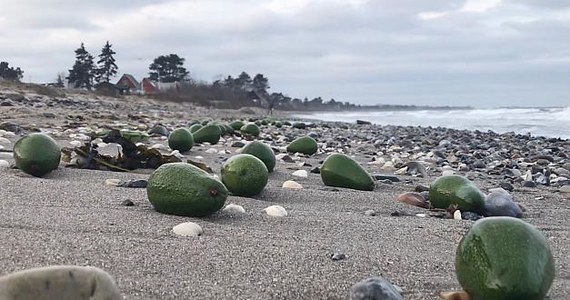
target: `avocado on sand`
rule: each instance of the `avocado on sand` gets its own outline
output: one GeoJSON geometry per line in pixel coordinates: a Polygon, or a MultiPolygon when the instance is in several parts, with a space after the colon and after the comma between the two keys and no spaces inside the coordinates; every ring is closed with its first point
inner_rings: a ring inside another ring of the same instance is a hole
{"type": "Polygon", "coordinates": [[[15,143],[13,151],[13,156],[15,160],[16,167],[28,174],[37,177],[41,177],[54,170],[59,166],[61,157],[61,150],[54,139],[43,133],[31,133],[24,136],[15,143]]]}
{"type": "Polygon", "coordinates": [[[201,217],[209,215],[222,208],[227,198],[228,192],[225,186],[217,179],[208,173],[197,167],[187,163],[178,162],[164,164],[155,170],[148,179],[147,190],[147,195],[150,202],[156,210],[161,213],[184,216],[197,217],[201,217]]]}
{"type": "Polygon", "coordinates": [[[248,197],[258,195],[264,188],[268,181],[268,170],[264,163],[261,160],[254,156],[249,154],[239,154],[229,158],[226,162],[223,163],[221,170],[221,175],[222,181],[230,192],[235,195],[248,197]]]}
{"type": "Polygon", "coordinates": [[[250,154],[260,159],[264,163],[267,168],[268,172],[272,172],[276,164],[276,160],[275,155],[272,149],[266,144],[262,142],[258,141],[253,141],[243,147],[241,153],[244,154],[250,154]]]}
{"type": "Polygon", "coordinates": [[[305,154],[310,155],[314,154],[317,152],[318,146],[317,142],[312,138],[308,136],[304,136],[297,138],[290,143],[286,148],[287,152],[291,152],[295,153],[296,152],[305,154]]]}
{"type": "Polygon", "coordinates": [[[323,183],[328,186],[340,187],[368,191],[372,191],[375,186],[375,182],[369,173],[365,170],[355,161],[346,155],[338,153],[335,153],[328,156],[323,163],[320,169],[320,172],[323,183]]]}
{"type": "Polygon", "coordinates": [[[470,211],[479,213],[483,213],[484,207],[485,196],[481,191],[474,183],[465,177],[458,175],[439,176],[430,186],[429,191],[429,200],[432,206],[435,208],[447,209],[450,205],[455,205],[462,211],[470,211]]]}
{"type": "Polygon", "coordinates": [[[456,251],[455,267],[457,278],[461,285],[473,300],[540,300],[544,299],[553,281],[555,274],[554,260],[546,238],[537,228],[519,219],[511,217],[489,217],[476,221],[460,242],[456,251]]]}
{"type": "Polygon", "coordinates": [[[195,132],[194,133],[193,132],[194,142],[199,143],[208,142],[211,144],[217,144],[220,139],[222,133],[220,128],[219,125],[215,124],[207,124],[200,128],[195,132]]]}
{"type": "Polygon", "coordinates": [[[192,133],[188,129],[184,128],[177,128],[170,133],[168,139],[168,143],[169,147],[173,150],[177,150],[181,152],[185,152],[190,150],[194,144],[194,139],[192,133]]]}

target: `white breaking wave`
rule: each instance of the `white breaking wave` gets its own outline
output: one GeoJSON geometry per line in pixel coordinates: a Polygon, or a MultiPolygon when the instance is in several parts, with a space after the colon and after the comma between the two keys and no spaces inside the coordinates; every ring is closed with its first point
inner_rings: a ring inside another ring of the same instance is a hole
{"type": "Polygon", "coordinates": [[[295,116],[300,118],[353,123],[357,120],[364,120],[381,125],[388,125],[434,127],[444,127],[458,129],[488,131],[490,130],[499,133],[514,132],[520,134],[530,134],[534,136],[559,137],[565,139],[570,139],[570,107],[562,108],[499,108],[493,109],[449,110],[388,111],[338,112],[317,112],[309,114],[300,114],[295,116]]]}

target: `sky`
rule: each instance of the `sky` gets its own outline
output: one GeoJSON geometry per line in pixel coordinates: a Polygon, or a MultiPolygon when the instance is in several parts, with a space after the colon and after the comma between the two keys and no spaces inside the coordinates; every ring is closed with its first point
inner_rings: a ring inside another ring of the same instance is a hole
{"type": "Polygon", "coordinates": [[[468,105],[476,107],[519,106],[570,106],[570,0],[249,0],[137,0],[24,0],[16,1],[0,0],[0,59],[24,71],[23,82],[54,82],[57,74],[71,69],[75,60],[74,52],[82,42],[92,55],[98,56],[107,40],[112,44],[120,74],[129,73],[140,79],[149,75],[148,67],[156,57],[173,53],[185,58],[185,65],[193,79],[209,82],[230,75],[235,77],[244,71],[253,76],[259,72],[269,78],[270,92],[281,92],[291,97],[319,97],[360,104],[449,105],[468,105]]]}

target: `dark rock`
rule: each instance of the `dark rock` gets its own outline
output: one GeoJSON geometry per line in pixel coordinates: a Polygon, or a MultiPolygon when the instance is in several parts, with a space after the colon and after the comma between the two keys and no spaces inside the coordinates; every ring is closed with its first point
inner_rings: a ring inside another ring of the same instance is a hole
{"type": "Polygon", "coordinates": [[[536,183],[532,181],[524,180],[526,181],[521,182],[521,185],[524,187],[528,187],[533,188],[531,187],[536,187],[536,183]]]}
{"type": "Polygon", "coordinates": [[[46,112],[42,113],[43,116],[47,118],[54,118],[57,116],[54,113],[50,112],[46,112]]]}
{"type": "Polygon", "coordinates": [[[315,167],[311,169],[310,172],[310,173],[319,174],[320,174],[320,169],[319,167],[315,167]]]}
{"type": "Polygon", "coordinates": [[[232,142],[231,147],[240,148],[245,146],[245,143],[240,141],[237,141],[233,143],[232,142]]]}
{"type": "Polygon", "coordinates": [[[503,182],[499,184],[500,187],[507,191],[512,192],[514,190],[514,186],[511,184],[507,182],[503,182]]]}
{"type": "Polygon", "coordinates": [[[312,138],[316,140],[316,139],[320,138],[320,134],[317,133],[313,131],[312,131],[307,134],[307,135],[312,138]]]}
{"type": "Polygon", "coordinates": [[[7,131],[9,131],[17,134],[21,132],[22,130],[22,128],[18,125],[14,123],[8,122],[2,122],[4,123],[0,123],[0,129],[7,131]]]}
{"type": "Polygon", "coordinates": [[[486,197],[485,202],[485,216],[508,216],[512,217],[521,218],[522,216],[522,212],[520,208],[513,200],[511,195],[505,190],[501,188],[492,189],[486,197]]]}
{"type": "Polygon", "coordinates": [[[393,184],[393,182],[389,179],[384,179],[382,180],[378,180],[379,183],[388,184],[393,184]]]}
{"type": "Polygon", "coordinates": [[[392,182],[400,182],[400,180],[398,177],[391,175],[377,174],[373,174],[372,177],[376,180],[382,181],[383,180],[388,180],[392,182]]]}
{"type": "Polygon", "coordinates": [[[461,213],[462,219],[467,220],[476,221],[482,218],[482,216],[476,213],[468,211],[466,211],[461,213]]]}
{"type": "Polygon", "coordinates": [[[167,136],[169,135],[169,130],[164,126],[160,124],[156,124],[150,129],[148,133],[152,135],[167,136]]]}
{"type": "Polygon", "coordinates": [[[427,191],[428,191],[428,193],[430,188],[428,186],[418,185],[417,185],[414,190],[414,191],[422,193],[421,192],[427,191]]]}
{"type": "Polygon", "coordinates": [[[13,101],[9,100],[5,100],[1,102],[0,101],[0,106],[4,106],[5,107],[9,106],[13,106],[15,105],[13,101]]]}
{"type": "Polygon", "coordinates": [[[361,281],[355,284],[350,288],[349,295],[349,300],[403,300],[400,290],[393,285],[388,281],[382,277],[378,276],[379,277],[371,277],[361,281]]]}
{"type": "Polygon", "coordinates": [[[550,181],[548,177],[541,173],[537,173],[533,175],[533,181],[538,184],[545,185],[547,186],[550,185],[550,181]]]}
{"type": "Polygon", "coordinates": [[[371,125],[371,122],[363,120],[356,120],[356,124],[359,125],[371,125]]]}
{"type": "Polygon", "coordinates": [[[481,169],[486,167],[486,164],[482,161],[484,160],[478,159],[474,161],[472,166],[477,169],[481,169]]]}
{"type": "Polygon", "coordinates": [[[121,205],[126,206],[128,207],[136,205],[130,200],[128,199],[126,200],[124,200],[121,204],[121,205]]]}
{"type": "Polygon", "coordinates": [[[147,186],[147,180],[141,179],[135,179],[131,180],[125,181],[120,182],[117,186],[119,187],[136,188],[146,188],[147,186]]]}
{"type": "Polygon", "coordinates": [[[335,252],[331,254],[331,260],[336,261],[345,259],[348,257],[343,253],[339,252],[335,252]]]}

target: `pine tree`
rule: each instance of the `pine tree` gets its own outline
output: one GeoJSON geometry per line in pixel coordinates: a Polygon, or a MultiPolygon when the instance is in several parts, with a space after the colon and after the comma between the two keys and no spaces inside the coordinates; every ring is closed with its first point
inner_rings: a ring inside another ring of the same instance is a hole
{"type": "Polygon", "coordinates": [[[153,63],[149,67],[150,70],[149,75],[150,79],[156,81],[169,83],[174,82],[187,80],[189,72],[183,67],[185,59],[180,57],[176,54],[170,54],[166,56],[160,56],[154,59],[153,63]]]}
{"type": "Polygon", "coordinates": [[[117,53],[111,49],[112,45],[107,41],[102,50],[97,63],[97,68],[95,74],[95,81],[98,83],[108,83],[112,77],[114,77],[117,73],[118,68],[116,64],[113,55],[117,53]]]}
{"type": "Polygon", "coordinates": [[[93,60],[95,58],[90,54],[86,50],[82,42],[80,48],[75,50],[76,58],[75,64],[71,70],[69,70],[69,74],[66,78],[71,85],[76,88],[84,87],[91,91],[93,84],[93,79],[95,71],[95,68],[93,60]]]}

